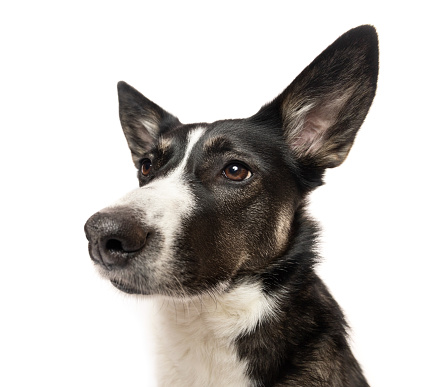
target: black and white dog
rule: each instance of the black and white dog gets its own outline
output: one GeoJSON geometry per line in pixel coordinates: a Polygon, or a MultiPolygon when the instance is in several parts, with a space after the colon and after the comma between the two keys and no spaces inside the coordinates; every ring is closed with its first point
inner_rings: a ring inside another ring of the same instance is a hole
{"type": "Polygon", "coordinates": [[[339,166],[345,159],[374,99],[378,74],[378,41],[375,28],[362,25],[344,34],[323,52],[275,99],[249,118],[186,125],[125,83],[118,83],[121,123],[138,172],[140,187],[91,217],[85,225],[90,255],[100,273],[116,287],[126,293],[152,296],[161,303],[157,317],[162,337],[158,344],[158,376],[160,386],[368,386],[364,376],[347,343],[347,326],[340,308],[315,272],[317,227],[305,212],[308,193],[322,184],[324,169],[339,166]]]}

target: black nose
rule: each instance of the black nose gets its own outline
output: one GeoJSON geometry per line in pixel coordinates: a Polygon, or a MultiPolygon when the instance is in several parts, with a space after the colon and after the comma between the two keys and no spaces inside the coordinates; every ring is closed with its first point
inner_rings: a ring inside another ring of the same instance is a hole
{"type": "Polygon", "coordinates": [[[92,260],[109,269],[113,267],[122,267],[126,265],[128,261],[144,248],[149,233],[146,226],[135,216],[134,212],[125,208],[118,207],[98,212],[88,219],[84,227],[86,236],[89,242],[89,252],[92,260]]]}

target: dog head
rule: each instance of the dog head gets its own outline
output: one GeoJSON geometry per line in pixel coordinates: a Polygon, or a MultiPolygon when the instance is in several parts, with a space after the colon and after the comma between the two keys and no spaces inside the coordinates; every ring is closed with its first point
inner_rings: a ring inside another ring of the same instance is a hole
{"type": "Polygon", "coordinates": [[[236,278],[261,272],[284,256],[294,242],[298,231],[294,220],[308,193],[321,184],[325,169],[339,166],[345,159],[374,98],[378,73],[378,45],[376,32],[372,26],[362,26],[347,32],[324,51],[275,99],[249,118],[183,126],[177,118],[146,98],[132,87],[121,81],[118,85],[121,123],[138,173],[139,187],[112,205],[93,215],[85,225],[91,257],[101,274],[121,290],[130,293],[186,297],[226,287],[236,278]]]}

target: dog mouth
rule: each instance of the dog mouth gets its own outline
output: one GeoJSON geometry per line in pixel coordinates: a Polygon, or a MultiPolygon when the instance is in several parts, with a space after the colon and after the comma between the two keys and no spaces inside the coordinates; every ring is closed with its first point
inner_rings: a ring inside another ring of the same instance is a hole
{"type": "Polygon", "coordinates": [[[138,294],[140,295],[145,294],[140,290],[136,288],[136,287],[129,284],[127,284],[117,280],[110,280],[111,284],[119,290],[128,294],[138,294]]]}

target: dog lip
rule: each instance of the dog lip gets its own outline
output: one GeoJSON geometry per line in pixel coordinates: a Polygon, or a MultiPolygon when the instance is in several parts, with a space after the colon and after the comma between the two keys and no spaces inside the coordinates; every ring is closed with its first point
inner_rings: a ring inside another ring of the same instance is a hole
{"type": "Polygon", "coordinates": [[[144,293],[127,284],[122,283],[121,281],[115,280],[110,280],[111,284],[121,291],[122,291],[128,294],[144,294],[144,293]]]}

